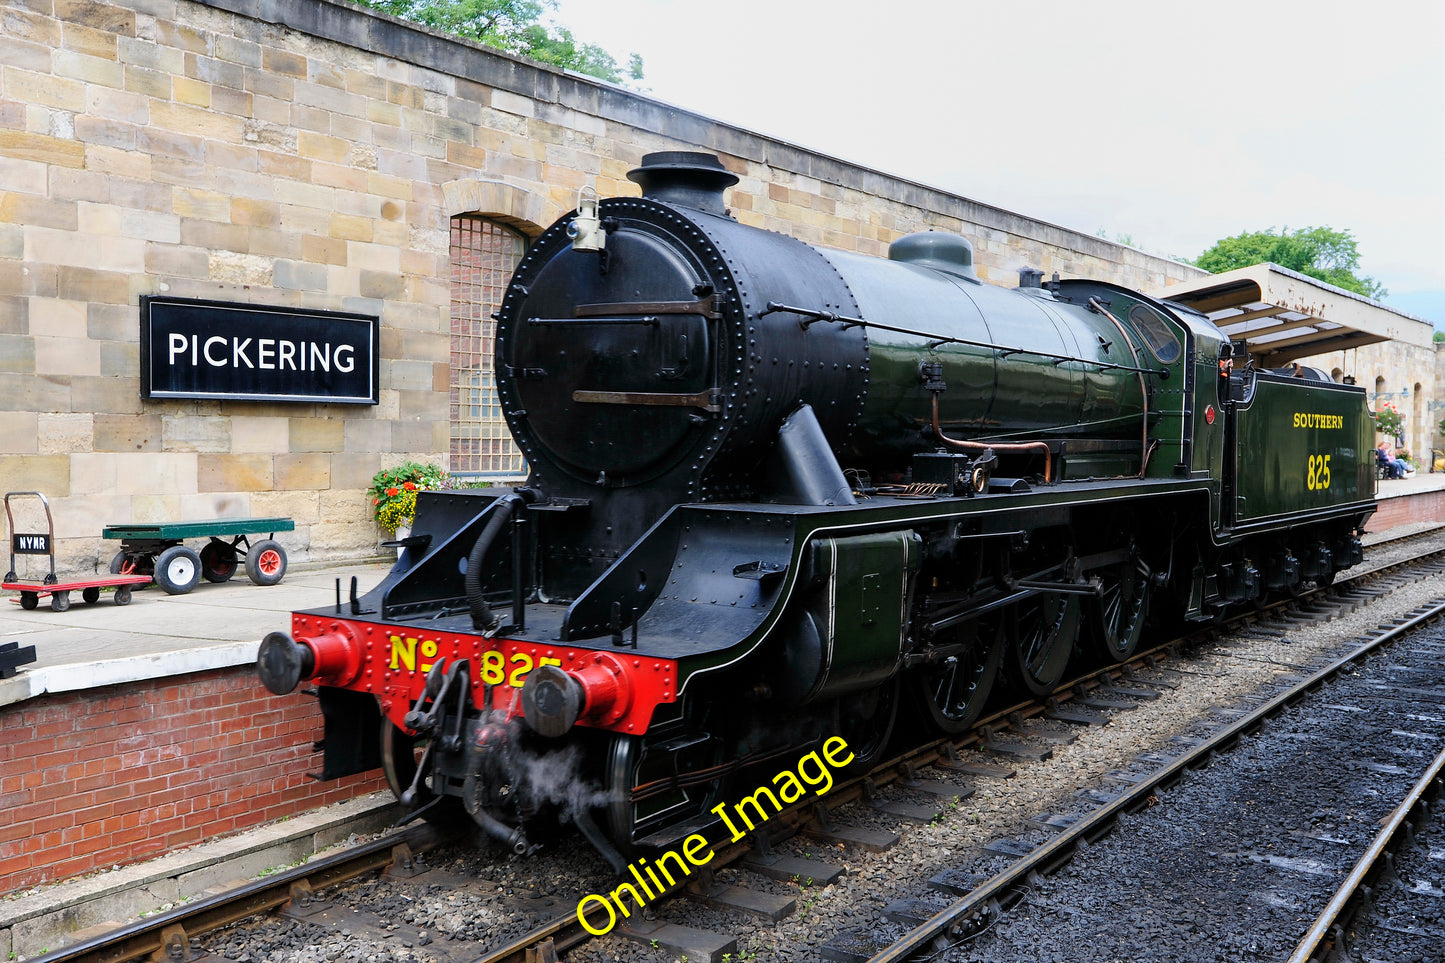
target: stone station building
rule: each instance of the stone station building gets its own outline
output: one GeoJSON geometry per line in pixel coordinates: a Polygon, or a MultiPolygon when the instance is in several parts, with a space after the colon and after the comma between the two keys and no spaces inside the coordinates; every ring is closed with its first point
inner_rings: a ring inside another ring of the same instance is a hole
{"type": "Polygon", "coordinates": [[[1153,290],[1202,275],[1191,267],[732,127],[609,84],[510,57],[332,0],[0,0],[0,475],[7,490],[43,490],[55,509],[61,571],[103,570],[116,546],[98,537],[105,524],[236,515],[290,515],[298,528],[283,540],[294,561],[374,556],[381,535],[363,493],[376,470],[408,459],[439,462],[455,473],[510,479],[520,470],[491,387],[491,314],[526,241],[574,206],[584,186],[606,196],[638,192],[625,175],[650,150],[699,149],[715,152],[741,179],[728,198],[737,219],[816,243],[880,256],[902,234],[932,228],[972,238],[981,278],[1010,286],[1023,265],[1153,290]],[[173,298],[288,311],[342,312],[379,319],[372,404],[143,395],[142,299],[173,298]]]}

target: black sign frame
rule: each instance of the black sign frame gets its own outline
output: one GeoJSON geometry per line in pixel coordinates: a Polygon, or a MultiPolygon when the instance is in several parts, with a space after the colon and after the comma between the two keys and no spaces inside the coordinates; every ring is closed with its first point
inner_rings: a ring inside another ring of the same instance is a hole
{"type": "Polygon", "coordinates": [[[51,542],[51,536],[47,533],[28,533],[12,532],[11,554],[32,555],[53,555],[53,548],[51,542]]]}
{"type": "Polygon", "coordinates": [[[257,304],[143,295],[140,300],[140,352],[141,396],[146,399],[212,399],[265,402],[379,404],[380,320],[379,316],[257,304]]]}

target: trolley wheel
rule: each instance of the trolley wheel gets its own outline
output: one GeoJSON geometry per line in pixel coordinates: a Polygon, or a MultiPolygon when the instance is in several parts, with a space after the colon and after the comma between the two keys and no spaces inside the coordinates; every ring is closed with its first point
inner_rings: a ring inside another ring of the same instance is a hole
{"type": "Polygon", "coordinates": [[[210,541],[199,553],[202,574],[205,579],[213,583],[222,583],[231,579],[238,567],[238,556],[233,546],[217,541],[210,541]]]}
{"type": "Polygon", "coordinates": [[[39,596],[37,592],[23,591],[20,594],[20,602],[22,609],[29,610],[34,610],[38,607],[39,596]]]}
{"type": "Polygon", "coordinates": [[[199,581],[201,570],[201,560],[197,553],[184,545],[177,545],[165,549],[158,557],[155,564],[154,579],[169,595],[185,594],[191,591],[199,581]]]}
{"type": "Polygon", "coordinates": [[[98,603],[100,595],[100,588],[91,586],[82,590],[82,599],[88,605],[98,603]]]}
{"type": "Polygon", "coordinates": [[[69,591],[59,591],[51,593],[50,600],[53,611],[58,612],[63,612],[69,610],[71,603],[69,591]]]}
{"type": "Polygon", "coordinates": [[[131,602],[132,594],[132,588],[129,584],[116,587],[113,598],[115,605],[120,606],[127,605],[131,602]]]}
{"type": "Polygon", "coordinates": [[[281,581],[285,573],[287,565],[287,556],[282,546],[274,540],[264,539],[251,546],[246,558],[246,569],[248,577],[257,585],[273,585],[281,581]]]}

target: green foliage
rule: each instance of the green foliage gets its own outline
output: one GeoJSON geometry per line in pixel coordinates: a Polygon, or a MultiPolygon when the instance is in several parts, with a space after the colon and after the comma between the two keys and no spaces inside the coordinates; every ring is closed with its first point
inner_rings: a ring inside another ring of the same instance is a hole
{"type": "Polygon", "coordinates": [[[1213,274],[1266,262],[1271,262],[1352,292],[1377,300],[1384,298],[1388,292],[1373,278],[1356,275],[1359,264],[1357,245],[1350,231],[1336,231],[1328,227],[1313,227],[1293,230],[1247,232],[1220,240],[1191,263],[1213,274]]]}
{"type": "Polygon", "coordinates": [[[1440,331],[1436,330],[1433,335],[1433,341],[1437,343],[1441,342],[1445,342],[1445,331],[1440,331]]]}
{"type": "Polygon", "coordinates": [[[398,524],[409,523],[414,516],[416,491],[442,488],[446,482],[446,475],[439,466],[433,463],[422,464],[408,461],[400,465],[377,472],[368,491],[378,523],[389,532],[394,532],[398,524]]]}
{"type": "Polygon", "coordinates": [[[543,17],[555,10],[556,0],[356,0],[363,4],[388,14],[508,52],[612,82],[638,81],[643,78],[643,60],[634,53],[623,66],[602,47],[578,41],[567,28],[543,22],[543,17]]]}

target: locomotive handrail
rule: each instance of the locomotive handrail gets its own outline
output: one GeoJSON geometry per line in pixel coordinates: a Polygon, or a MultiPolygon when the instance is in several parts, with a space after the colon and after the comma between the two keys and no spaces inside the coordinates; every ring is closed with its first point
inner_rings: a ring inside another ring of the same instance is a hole
{"type": "Polygon", "coordinates": [[[1096,360],[944,335],[841,315],[834,313],[787,305],[776,301],[769,301],[765,310],[759,313],[760,318],[773,313],[796,313],[806,318],[801,323],[805,329],[818,321],[841,323],[848,327],[857,326],[868,327],[928,339],[930,350],[944,344],[951,343],[977,347],[1001,352],[1005,355],[1020,354],[1052,359],[1061,362],[1074,362],[1106,370],[1117,370],[1156,375],[1167,380],[1169,372],[1167,368],[1147,368],[1096,360]]]}

